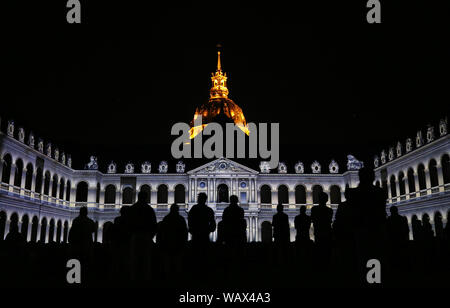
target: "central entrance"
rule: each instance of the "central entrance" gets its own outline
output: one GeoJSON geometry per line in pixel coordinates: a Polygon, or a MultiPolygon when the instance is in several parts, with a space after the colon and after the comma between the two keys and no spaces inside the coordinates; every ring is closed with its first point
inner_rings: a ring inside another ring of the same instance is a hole
{"type": "Polygon", "coordinates": [[[217,188],[217,194],[218,198],[217,202],[220,203],[229,203],[229,193],[228,186],[225,184],[219,184],[217,188]]]}

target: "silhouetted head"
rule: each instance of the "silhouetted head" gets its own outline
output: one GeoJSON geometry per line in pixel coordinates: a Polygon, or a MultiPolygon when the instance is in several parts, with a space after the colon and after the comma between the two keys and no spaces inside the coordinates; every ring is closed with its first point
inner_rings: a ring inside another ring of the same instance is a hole
{"type": "Polygon", "coordinates": [[[373,181],[374,181],[375,177],[373,169],[372,169],[365,167],[361,167],[363,168],[359,169],[359,177],[360,185],[372,185],[373,181]]]}
{"type": "Polygon", "coordinates": [[[277,207],[277,212],[281,212],[279,213],[283,212],[284,207],[283,204],[278,204],[277,207]]]}
{"type": "Polygon", "coordinates": [[[147,192],[143,191],[140,191],[138,194],[138,202],[143,202],[147,203],[148,197],[148,196],[147,192]]]}
{"type": "Polygon", "coordinates": [[[82,206],[79,210],[79,216],[84,217],[86,217],[88,213],[88,210],[86,206],[82,206]]]}
{"type": "Polygon", "coordinates": [[[391,216],[392,215],[396,215],[398,214],[398,210],[397,206],[393,205],[395,206],[391,206],[390,209],[391,216]]]}
{"type": "Polygon", "coordinates": [[[175,203],[171,205],[170,209],[170,213],[173,213],[174,214],[179,212],[179,208],[178,204],[175,203]]]}
{"type": "Polygon", "coordinates": [[[231,197],[230,195],[230,204],[238,204],[239,200],[237,196],[236,195],[232,195],[231,197]]]}
{"type": "Polygon", "coordinates": [[[425,222],[429,222],[430,220],[430,218],[428,214],[424,214],[422,218],[422,221],[425,222]]]}
{"type": "Polygon", "coordinates": [[[206,204],[207,198],[207,197],[206,193],[199,193],[198,196],[198,204],[206,204]]]}
{"type": "Polygon", "coordinates": [[[328,200],[328,195],[324,192],[320,192],[319,195],[319,205],[326,205],[326,204],[328,200]]]}
{"type": "Polygon", "coordinates": [[[126,216],[129,212],[130,207],[128,206],[122,206],[120,210],[120,213],[122,217],[126,216]]]}
{"type": "Polygon", "coordinates": [[[306,212],[306,206],[304,205],[300,207],[300,214],[305,214],[306,212]]]}

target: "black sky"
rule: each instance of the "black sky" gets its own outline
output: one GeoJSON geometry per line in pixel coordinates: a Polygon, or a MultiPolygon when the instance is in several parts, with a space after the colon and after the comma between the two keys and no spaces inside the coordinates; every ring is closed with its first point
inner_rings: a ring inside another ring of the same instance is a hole
{"type": "Polygon", "coordinates": [[[216,69],[216,44],[222,44],[222,64],[229,77],[230,97],[242,108],[248,122],[280,122],[281,159],[291,163],[301,159],[309,164],[316,158],[327,164],[332,157],[343,162],[348,152],[364,159],[413,134],[430,123],[435,124],[449,113],[449,73],[450,64],[448,8],[433,6],[426,2],[399,1],[394,4],[382,2],[382,25],[368,25],[365,20],[365,1],[350,4],[343,1],[293,7],[252,5],[237,7],[224,3],[208,6],[203,5],[154,7],[130,2],[82,1],[82,25],[66,25],[65,20],[65,0],[58,4],[35,1],[6,4],[6,34],[2,40],[0,110],[3,132],[6,119],[14,118],[18,126],[22,126],[72,154],[75,167],[81,168],[91,153],[97,155],[102,166],[112,159],[118,162],[149,160],[156,164],[162,159],[170,159],[170,128],[174,122],[190,122],[197,106],[208,99],[211,73],[216,69]]]}

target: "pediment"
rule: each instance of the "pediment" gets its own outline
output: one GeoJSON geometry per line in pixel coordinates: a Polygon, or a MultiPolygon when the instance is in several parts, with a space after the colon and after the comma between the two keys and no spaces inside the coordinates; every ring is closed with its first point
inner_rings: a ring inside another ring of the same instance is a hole
{"type": "Polygon", "coordinates": [[[241,174],[258,174],[258,172],[254,170],[243,165],[226,158],[220,158],[206,164],[192,170],[187,173],[190,174],[234,174],[232,173],[241,174]]]}

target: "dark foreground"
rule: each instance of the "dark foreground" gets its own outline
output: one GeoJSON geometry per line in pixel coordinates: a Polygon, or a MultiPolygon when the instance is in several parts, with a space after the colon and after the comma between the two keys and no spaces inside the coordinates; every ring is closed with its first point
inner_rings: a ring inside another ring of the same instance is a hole
{"type": "Polygon", "coordinates": [[[285,247],[279,247],[274,243],[248,243],[240,248],[232,248],[213,242],[207,247],[193,247],[190,241],[183,250],[176,252],[166,252],[156,245],[142,255],[151,268],[139,267],[129,253],[129,248],[97,243],[81,258],[68,244],[48,243],[28,243],[19,245],[2,241],[0,245],[0,286],[29,287],[110,287],[119,286],[195,288],[288,288],[311,287],[364,287],[368,286],[397,287],[449,287],[450,267],[450,246],[448,241],[435,239],[430,242],[409,241],[401,245],[390,243],[384,243],[378,254],[381,264],[381,284],[367,284],[366,275],[369,270],[363,257],[359,257],[359,252],[333,241],[332,249],[317,247],[312,241],[301,244],[291,243],[285,247]],[[69,284],[66,280],[68,259],[79,258],[81,263],[81,284],[69,284]]]}

